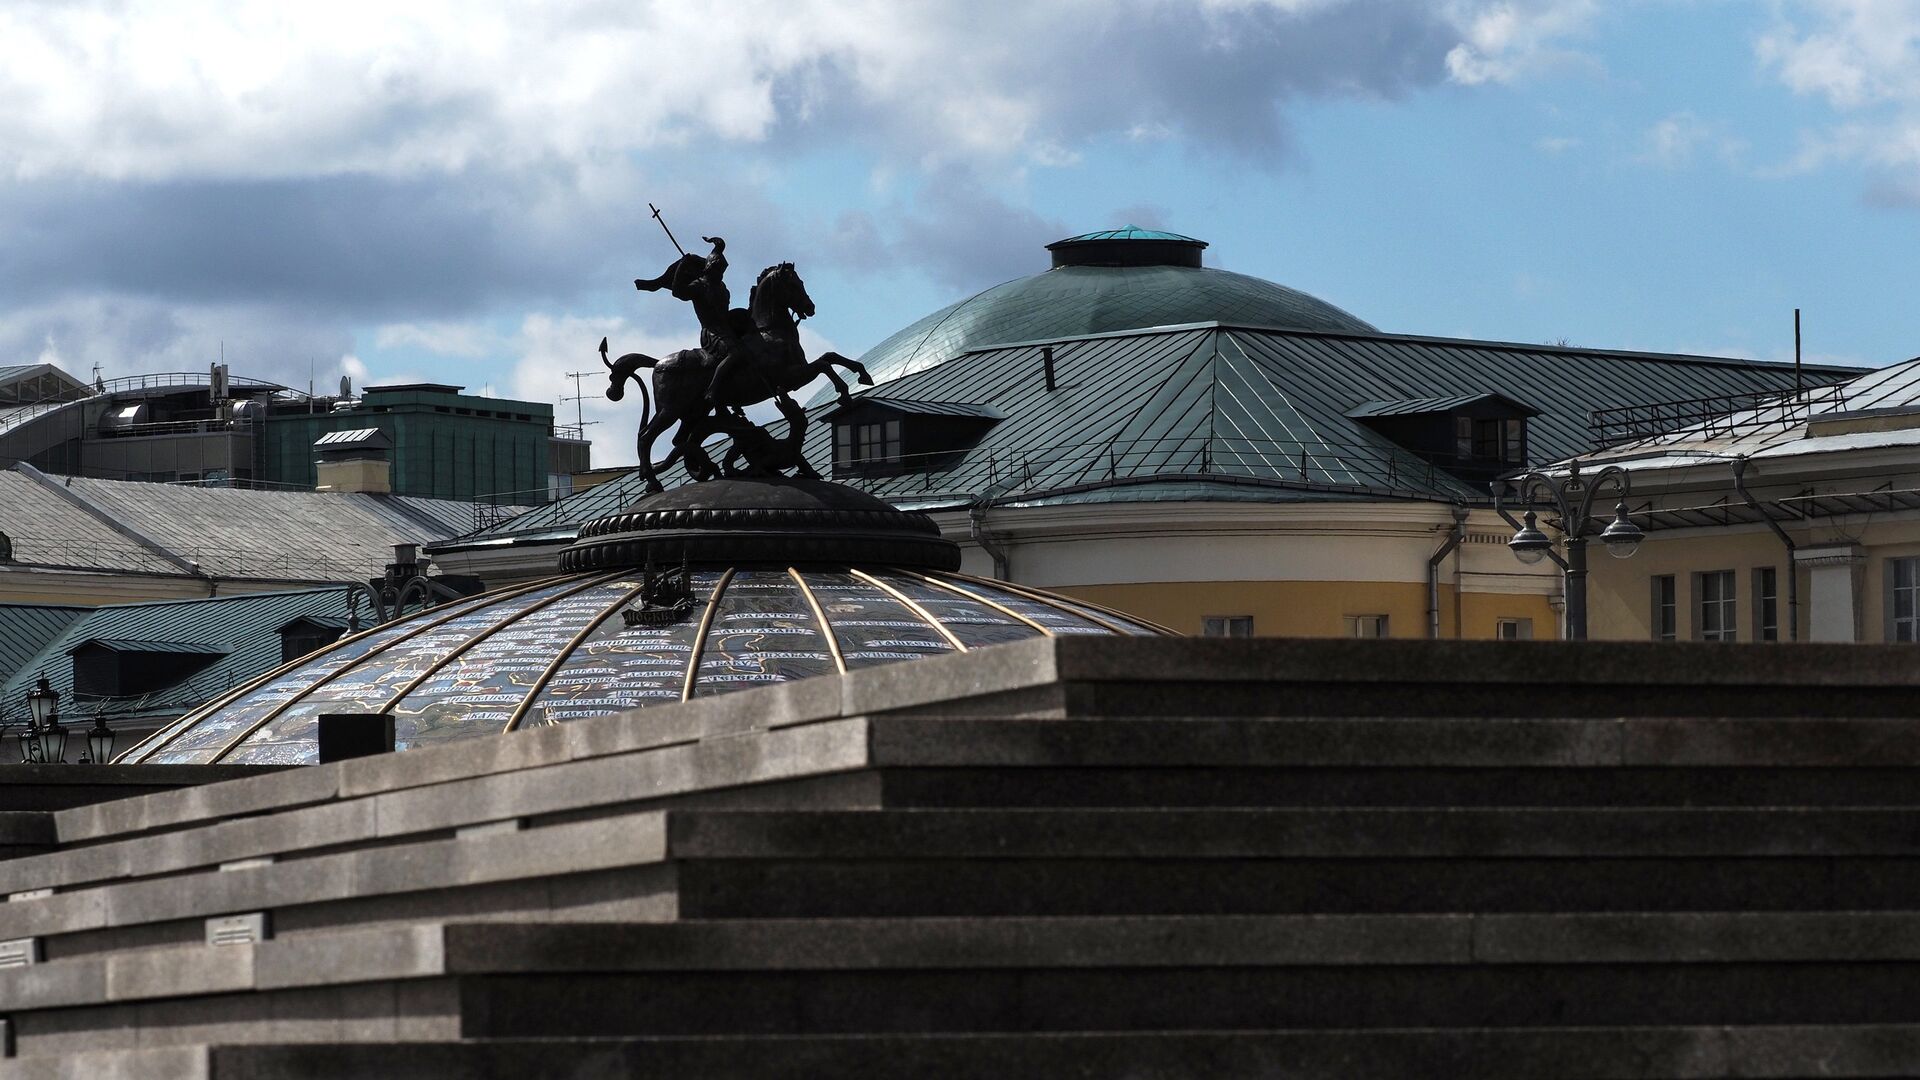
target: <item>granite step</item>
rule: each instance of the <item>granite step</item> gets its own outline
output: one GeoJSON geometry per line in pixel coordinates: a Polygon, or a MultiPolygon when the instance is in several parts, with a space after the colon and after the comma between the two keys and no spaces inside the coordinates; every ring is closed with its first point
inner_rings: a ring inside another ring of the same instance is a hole
{"type": "Polygon", "coordinates": [[[391,1080],[565,1076],[577,1080],[722,1076],[768,1080],[812,1080],[824,1076],[912,1076],[962,1080],[1051,1080],[1071,1076],[1124,1076],[1137,1080],[1179,1080],[1200,1075],[1227,1080],[1352,1080],[1357,1076],[1377,1080],[1540,1080],[1725,1080],[1737,1077],[1879,1078],[1908,1075],[1920,1054],[1920,1026],[1908,1025],[1772,1026],[1333,1031],[1287,1031],[718,1038],[604,1038],[192,1046],[0,1060],[0,1080],[310,1080],[317,1077],[379,1076],[391,1080]]]}
{"type": "Polygon", "coordinates": [[[1006,765],[893,767],[877,770],[877,804],[892,808],[1169,808],[1298,807],[1623,807],[1920,806],[1920,767],[1892,767],[1454,766],[1113,765],[1111,766],[1006,765]]]}
{"type": "Polygon", "coordinates": [[[861,812],[675,812],[667,826],[682,918],[729,918],[1450,912],[1899,910],[1913,906],[1920,884],[1920,811],[1901,809],[1559,809],[1073,810],[932,810],[861,812]]]}
{"type": "Polygon", "coordinates": [[[209,918],[245,913],[265,913],[276,935],[452,918],[672,918],[677,910],[673,868],[667,864],[664,819],[657,811],[521,830],[513,821],[457,835],[275,861],[243,860],[225,867],[13,899],[0,905],[0,939],[36,938],[48,959],[205,942],[209,918]]]}
{"type": "Polygon", "coordinates": [[[0,973],[0,1000],[22,1056],[190,1043],[689,1035],[701,1036],[1109,1031],[1913,1023],[1920,1020],[1920,913],[1619,915],[685,921],[665,924],[449,924],[318,935],[251,945],[170,949],[56,962],[0,973]]]}

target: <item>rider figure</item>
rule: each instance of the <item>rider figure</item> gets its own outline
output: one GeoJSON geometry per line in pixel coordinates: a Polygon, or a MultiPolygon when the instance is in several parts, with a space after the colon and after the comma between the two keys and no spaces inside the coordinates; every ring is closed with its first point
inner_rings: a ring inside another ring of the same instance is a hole
{"type": "Polygon", "coordinates": [[[636,289],[649,292],[667,288],[674,297],[691,303],[701,329],[700,347],[716,364],[705,399],[714,404],[723,377],[728,374],[745,349],[729,322],[730,294],[723,278],[728,265],[724,252],[725,240],[718,237],[702,237],[712,248],[711,254],[703,259],[695,255],[685,255],[660,276],[650,279],[635,279],[636,289]]]}

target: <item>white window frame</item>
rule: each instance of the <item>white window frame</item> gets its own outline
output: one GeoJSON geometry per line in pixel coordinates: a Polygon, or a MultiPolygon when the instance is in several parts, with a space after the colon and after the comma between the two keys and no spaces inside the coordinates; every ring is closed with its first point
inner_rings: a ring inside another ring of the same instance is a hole
{"type": "Polygon", "coordinates": [[[1495,634],[1496,640],[1531,640],[1533,636],[1532,627],[1533,619],[1524,617],[1509,617],[1496,619],[1495,634]]]}
{"type": "Polygon", "coordinates": [[[1885,640],[1890,643],[1920,641],[1920,555],[1886,559],[1883,575],[1885,583],[1884,593],[1886,634],[1885,640]],[[1907,614],[1901,615],[1900,603],[1904,596],[1907,602],[1907,614]]]}
{"type": "Polygon", "coordinates": [[[1390,636],[1389,616],[1382,614],[1345,615],[1349,638],[1386,638],[1390,636]]]}
{"type": "Polygon", "coordinates": [[[1737,574],[1732,570],[1695,572],[1693,582],[1694,639],[1704,641],[1733,642],[1739,641],[1738,626],[1737,574]]]}
{"type": "Polygon", "coordinates": [[[1253,636],[1254,619],[1253,615],[1235,615],[1219,616],[1211,615],[1202,617],[1202,636],[1209,637],[1238,638],[1249,638],[1253,636]]]}

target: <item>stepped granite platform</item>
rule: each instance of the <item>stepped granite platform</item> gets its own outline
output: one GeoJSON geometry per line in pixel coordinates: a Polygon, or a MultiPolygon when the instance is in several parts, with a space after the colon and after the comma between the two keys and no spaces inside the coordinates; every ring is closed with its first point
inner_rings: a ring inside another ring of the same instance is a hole
{"type": "Polygon", "coordinates": [[[0,1077],[743,1076],[1879,1077],[1920,1075],[1920,667],[1902,647],[1062,639],[1027,642],[499,737],[46,811],[25,852],[1,862],[0,1009],[11,1044],[0,1077]]]}

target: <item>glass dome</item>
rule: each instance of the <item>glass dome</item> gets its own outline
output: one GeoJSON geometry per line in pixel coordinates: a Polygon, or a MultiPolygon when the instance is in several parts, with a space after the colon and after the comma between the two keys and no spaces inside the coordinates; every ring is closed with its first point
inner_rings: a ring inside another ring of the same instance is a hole
{"type": "Polygon", "coordinates": [[[1011,585],[943,571],[745,567],[690,570],[692,592],[699,602],[680,620],[653,624],[631,618],[646,578],[633,570],[573,575],[494,592],[404,618],[337,642],[202,707],[122,756],[120,763],[302,764],[317,761],[317,718],[330,712],[391,712],[399,748],[493,734],[819,675],[979,648],[1038,636],[1159,633],[1154,627],[1093,605],[1011,585]]]}

